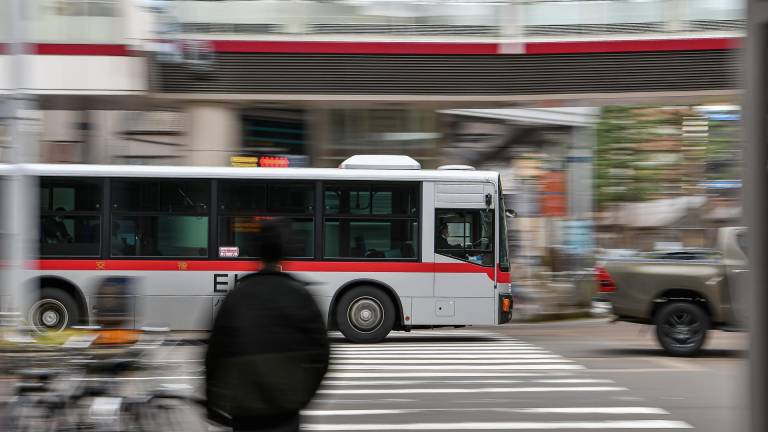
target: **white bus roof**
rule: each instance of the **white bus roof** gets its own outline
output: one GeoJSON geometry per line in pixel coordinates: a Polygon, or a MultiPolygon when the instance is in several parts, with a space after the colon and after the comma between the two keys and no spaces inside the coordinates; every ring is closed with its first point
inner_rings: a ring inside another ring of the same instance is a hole
{"type": "Polygon", "coordinates": [[[43,176],[129,177],[182,178],[255,178],[297,180],[370,180],[393,181],[463,181],[496,183],[499,175],[497,172],[489,171],[441,170],[398,170],[319,168],[261,168],[239,167],[196,167],[164,166],[63,164],[62,164],[25,164],[19,166],[22,173],[43,176]]]}

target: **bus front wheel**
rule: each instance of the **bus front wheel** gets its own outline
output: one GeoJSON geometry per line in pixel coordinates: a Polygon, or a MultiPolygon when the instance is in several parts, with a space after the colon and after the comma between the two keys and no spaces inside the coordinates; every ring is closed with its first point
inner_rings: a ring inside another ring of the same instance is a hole
{"type": "Polygon", "coordinates": [[[29,313],[29,320],[34,329],[41,332],[46,331],[51,331],[58,332],[79,322],[79,310],[76,302],[72,297],[62,290],[55,288],[42,288],[40,298],[31,307],[29,313]]]}
{"type": "Polygon", "coordinates": [[[356,343],[376,343],[382,341],[393,328],[395,321],[395,307],[389,296],[379,289],[368,286],[361,286],[353,289],[342,296],[336,309],[336,322],[341,333],[350,341],[356,343]]]}

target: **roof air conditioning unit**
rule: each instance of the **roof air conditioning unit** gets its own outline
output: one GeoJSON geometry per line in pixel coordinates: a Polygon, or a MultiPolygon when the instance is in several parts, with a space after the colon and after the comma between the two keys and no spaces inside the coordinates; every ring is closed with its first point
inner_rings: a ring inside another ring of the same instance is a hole
{"type": "Polygon", "coordinates": [[[471,171],[475,170],[475,168],[471,166],[467,165],[444,165],[437,168],[439,170],[466,170],[471,171]]]}
{"type": "Polygon", "coordinates": [[[417,170],[421,169],[421,164],[409,156],[399,155],[355,155],[350,157],[340,164],[338,168],[347,169],[360,169],[383,170],[417,170]]]}

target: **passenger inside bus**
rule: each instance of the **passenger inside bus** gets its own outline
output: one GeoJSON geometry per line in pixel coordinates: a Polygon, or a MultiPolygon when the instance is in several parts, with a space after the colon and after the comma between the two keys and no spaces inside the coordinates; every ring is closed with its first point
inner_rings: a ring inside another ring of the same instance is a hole
{"type": "MultiPolygon", "coordinates": [[[[73,238],[68,231],[64,222],[60,215],[44,217],[42,231],[43,239],[45,243],[72,243],[73,238]]],[[[57,207],[56,212],[64,212],[67,210],[62,207],[57,207]]]]}
{"type": "Polygon", "coordinates": [[[117,222],[113,220],[112,227],[112,234],[111,241],[112,255],[117,256],[124,256],[135,255],[135,245],[129,244],[127,239],[125,235],[121,235],[121,225],[117,222]]]}

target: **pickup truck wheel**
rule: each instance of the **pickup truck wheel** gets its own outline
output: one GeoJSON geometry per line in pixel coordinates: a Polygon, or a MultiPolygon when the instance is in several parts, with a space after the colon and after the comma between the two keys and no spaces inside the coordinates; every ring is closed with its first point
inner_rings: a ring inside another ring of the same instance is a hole
{"type": "Polygon", "coordinates": [[[691,356],[697,354],[705,342],[707,332],[710,328],[710,320],[706,312],[701,307],[689,302],[671,302],[662,306],[658,312],[655,319],[657,338],[663,349],[669,354],[675,356],[691,356]]]}

